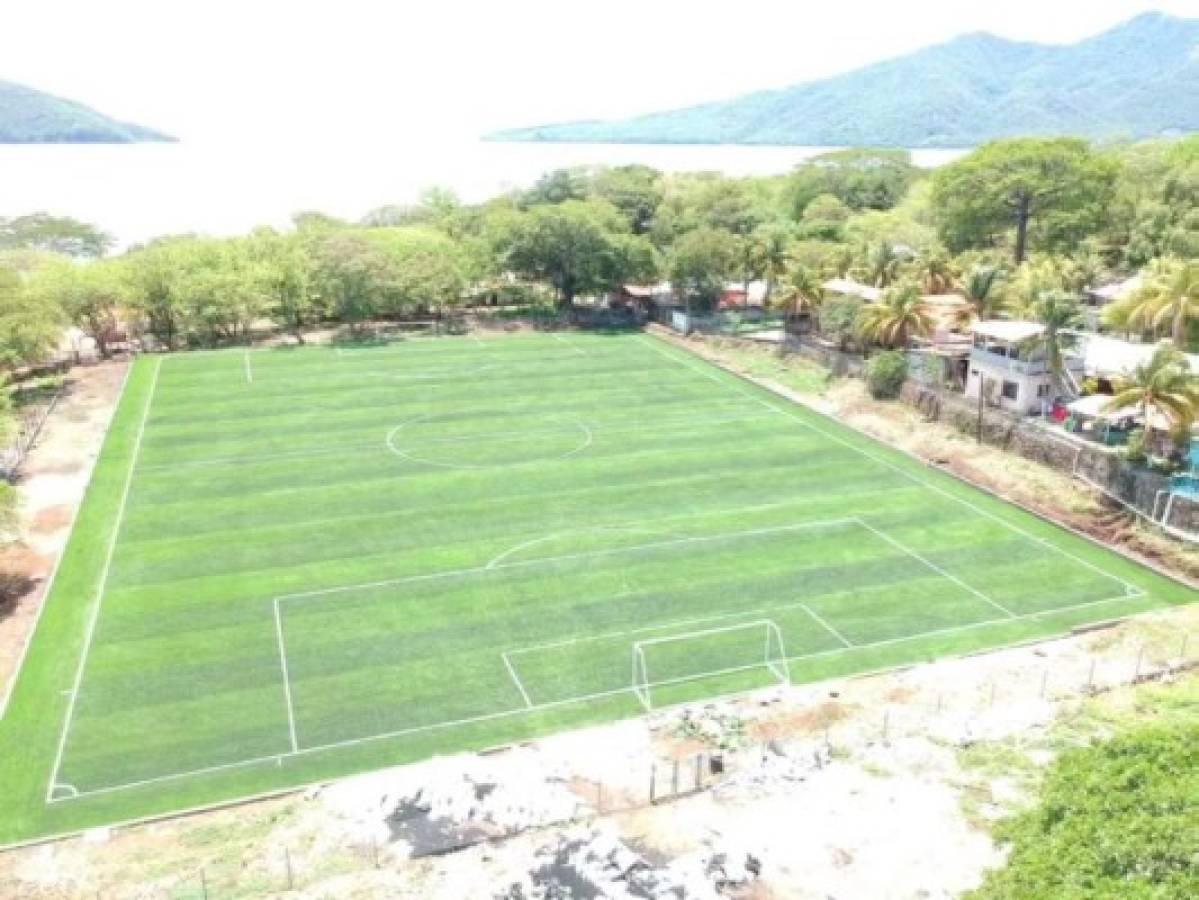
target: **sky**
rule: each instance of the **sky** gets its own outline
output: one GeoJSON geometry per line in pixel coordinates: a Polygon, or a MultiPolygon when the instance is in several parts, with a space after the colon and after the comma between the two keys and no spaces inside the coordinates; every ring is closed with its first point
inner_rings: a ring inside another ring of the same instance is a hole
{"type": "Polygon", "coordinates": [[[430,132],[466,137],[497,128],[583,118],[618,117],[716,99],[826,76],[976,31],[1047,43],[1074,42],[1148,10],[1199,17],[1199,0],[904,0],[833,0],[826,2],[747,0],[447,0],[372,2],[365,0],[67,0],[32,4],[7,0],[0,19],[5,35],[0,77],[84,102],[110,115],[173,133],[188,141],[223,142],[283,136],[316,143],[352,135],[406,139],[430,132]]]}

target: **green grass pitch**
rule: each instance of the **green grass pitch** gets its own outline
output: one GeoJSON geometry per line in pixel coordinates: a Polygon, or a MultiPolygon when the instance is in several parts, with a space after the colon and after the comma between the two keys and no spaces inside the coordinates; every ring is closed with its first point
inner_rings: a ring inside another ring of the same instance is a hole
{"type": "Polygon", "coordinates": [[[1065,632],[1074,626],[1194,599],[1190,590],[648,336],[570,334],[416,339],[380,346],[202,353],[140,358],[132,372],[0,730],[0,844],[198,806],[441,753],[475,749],[737,690],[844,675],[1065,632]]]}

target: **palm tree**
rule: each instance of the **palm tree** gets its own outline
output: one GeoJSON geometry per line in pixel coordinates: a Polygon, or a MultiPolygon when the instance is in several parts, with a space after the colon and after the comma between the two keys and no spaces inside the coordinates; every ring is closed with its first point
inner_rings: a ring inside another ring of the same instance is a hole
{"type": "Polygon", "coordinates": [[[797,263],[787,274],[784,295],[786,303],[792,314],[809,311],[819,305],[824,300],[824,291],[820,277],[814,269],[797,263]]]}
{"type": "Polygon", "coordinates": [[[1041,351],[1046,360],[1054,387],[1062,394],[1065,380],[1065,351],[1075,343],[1075,337],[1067,332],[1082,325],[1083,317],[1079,303],[1071,296],[1062,292],[1052,291],[1044,294],[1033,306],[1032,313],[1036,320],[1044,326],[1042,332],[1025,342],[1025,347],[1032,352],[1041,351]]]}
{"type": "Polygon", "coordinates": [[[1049,257],[1040,257],[1025,262],[1016,271],[1010,282],[1008,302],[1014,313],[1022,317],[1034,316],[1036,307],[1045,296],[1051,293],[1061,293],[1066,289],[1065,279],[1059,262],[1049,257]]]}
{"type": "Polygon", "coordinates": [[[773,290],[786,271],[788,260],[787,252],[791,241],[791,233],[780,225],[761,228],[759,251],[761,258],[763,276],[766,281],[764,303],[770,305],[773,290]]]}
{"type": "Polygon", "coordinates": [[[1199,260],[1161,260],[1149,273],[1144,288],[1135,295],[1128,317],[1130,324],[1150,327],[1158,334],[1168,326],[1173,344],[1180,350],[1186,350],[1188,323],[1199,320],[1199,260]]]}
{"type": "Polygon", "coordinates": [[[872,285],[879,288],[887,288],[894,282],[898,275],[900,266],[903,260],[896,247],[888,241],[882,239],[877,243],[869,246],[866,250],[864,263],[868,282],[872,285]]]}
{"type": "Polygon", "coordinates": [[[1199,381],[1191,371],[1187,356],[1174,346],[1163,344],[1157,348],[1151,358],[1134,369],[1128,380],[1107,404],[1106,409],[1111,410],[1134,406],[1139,408],[1143,417],[1146,434],[1152,434],[1154,413],[1161,413],[1172,423],[1172,430],[1188,431],[1199,412],[1199,381]]]}
{"type": "Polygon", "coordinates": [[[959,286],[966,303],[954,314],[953,325],[956,330],[964,331],[977,319],[994,319],[1006,308],[1006,302],[998,289],[1003,277],[1003,270],[996,266],[988,265],[975,265],[968,273],[959,286]]]}
{"type": "Polygon", "coordinates": [[[911,337],[927,335],[932,330],[934,323],[924,302],[919,287],[913,283],[906,283],[887,290],[879,301],[868,304],[862,308],[858,321],[858,331],[863,338],[888,348],[905,347],[911,337]]]}
{"type": "Polygon", "coordinates": [[[916,273],[920,280],[925,293],[931,295],[940,295],[950,293],[958,286],[958,273],[949,257],[943,251],[935,250],[917,260],[916,273]]]}

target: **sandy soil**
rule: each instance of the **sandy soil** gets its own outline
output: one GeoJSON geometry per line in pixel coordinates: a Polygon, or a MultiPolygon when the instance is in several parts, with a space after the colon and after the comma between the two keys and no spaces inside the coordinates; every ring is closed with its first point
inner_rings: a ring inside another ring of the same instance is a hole
{"type": "Polygon", "coordinates": [[[0,606],[0,708],[36,620],[52,569],[67,540],[74,513],[79,506],[118,399],[127,366],[123,359],[72,368],[63,397],[45,424],[37,442],[27,458],[18,484],[20,541],[0,550],[0,584],[13,586],[10,604],[0,606]]]}

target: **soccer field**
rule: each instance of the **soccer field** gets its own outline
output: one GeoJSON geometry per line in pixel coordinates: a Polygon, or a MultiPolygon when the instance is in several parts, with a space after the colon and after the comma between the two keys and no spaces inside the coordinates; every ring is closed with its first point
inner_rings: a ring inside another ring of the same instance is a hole
{"type": "Polygon", "coordinates": [[[478,748],[738,690],[839,676],[1060,633],[1078,625],[1194,599],[1185,588],[710,365],[652,336],[567,333],[414,339],[387,345],[182,354],[137,360],[0,733],[0,842],[235,798],[430,755],[478,748]]]}

